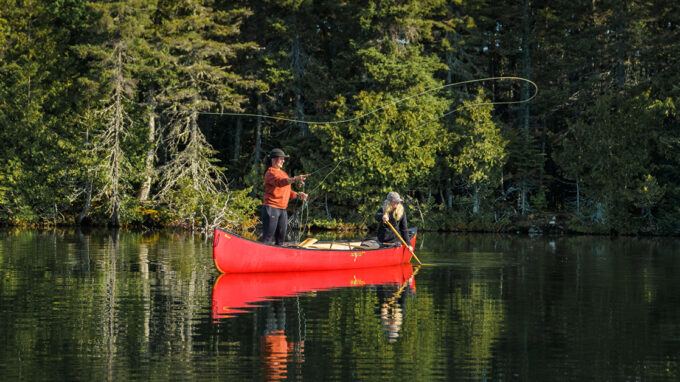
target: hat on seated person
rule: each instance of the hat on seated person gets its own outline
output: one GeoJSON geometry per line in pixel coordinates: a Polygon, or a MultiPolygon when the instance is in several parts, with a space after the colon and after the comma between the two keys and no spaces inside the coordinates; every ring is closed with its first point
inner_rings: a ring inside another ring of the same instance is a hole
{"type": "Polygon", "coordinates": [[[270,152],[269,156],[272,158],[279,157],[289,158],[289,156],[285,154],[283,150],[279,148],[275,148],[270,152]]]}
{"type": "Polygon", "coordinates": [[[397,192],[389,192],[387,196],[387,200],[392,202],[399,203],[403,202],[403,201],[400,196],[397,192]]]}

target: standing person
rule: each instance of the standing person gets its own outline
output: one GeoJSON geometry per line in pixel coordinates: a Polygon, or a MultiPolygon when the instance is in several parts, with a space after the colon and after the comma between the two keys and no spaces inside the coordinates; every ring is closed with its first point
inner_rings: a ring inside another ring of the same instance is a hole
{"type": "Polygon", "coordinates": [[[375,216],[376,220],[380,222],[377,235],[378,241],[382,244],[401,244],[401,241],[387,224],[388,220],[408,245],[409,249],[412,253],[413,249],[409,242],[408,225],[406,216],[402,202],[402,200],[397,192],[389,192],[382,206],[375,216]]]}
{"type": "Polygon", "coordinates": [[[288,157],[280,148],[274,148],[267,158],[268,168],[264,176],[265,189],[262,212],[263,232],[261,239],[262,242],[269,244],[274,240],[276,245],[283,245],[286,238],[288,219],[288,215],[286,209],[290,199],[299,198],[303,200],[307,200],[307,195],[303,192],[297,193],[291,189],[291,184],[303,182],[308,176],[308,174],[291,177],[281,169],[285,161],[288,157]]]}

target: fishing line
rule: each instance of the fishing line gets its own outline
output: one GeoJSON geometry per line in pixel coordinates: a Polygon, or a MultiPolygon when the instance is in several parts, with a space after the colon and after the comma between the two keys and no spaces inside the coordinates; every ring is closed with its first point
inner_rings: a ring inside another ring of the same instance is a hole
{"type": "MultiPolygon", "coordinates": [[[[426,121],[409,129],[399,131],[394,137],[395,139],[405,134],[419,129],[427,125],[467,108],[491,105],[499,105],[520,104],[529,102],[537,96],[538,90],[536,83],[530,80],[518,77],[491,77],[489,78],[464,81],[446,85],[419,93],[416,95],[403,98],[391,104],[377,108],[367,113],[354,118],[338,121],[331,121],[339,123],[348,123],[352,121],[358,120],[366,116],[374,114],[378,111],[405,101],[406,100],[417,97],[432,91],[439,90],[456,85],[493,80],[502,80],[509,79],[525,81],[533,86],[534,91],[530,97],[526,99],[517,101],[501,101],[470,103],[464,104],[453,110],[446,112],[439,116],[426,121]]],[[[320,168],[309,174],[311,176],[330,166],[335,165],[313,189],[308,193],[313,194],[324,184],[326,179],[343,163],[352,159],[357,156],[356,154],[351,156],[329,164],[320,168]]],[[[378,147],[382,143],[377,141],[375,144],[368,146],[368,149],[373,149],[378,147]]],[[[302,211],[309,208],[307,200],[303,201],[302,211]]],[[[307,221],[302,226],[300,236],[301,238],[307,226],[307,221]]],[[[321,122],[304,122],[311,124],[324,124],[321,122]]],[[[305,121],[290,120],[296,122],[303,122],[305,121]]]]}
{"type": "MultiPolygon", "coordinates": [[[[467,108],[489,105],[514,104],[525,103],[536,97],[536,92],[531,97],[525,100],[515,101],[482,102],[481,103],[465,104],[453,110],[444,113],[440,116],[431,119],[421,124],[405,130],[400,131],[393,136],[398,139],[402,135],[414,131],[443,118],[467,108]]],[[[326,178],[338,168],[341,163],[352,159],[358,155],[353,155],[349,157],[322,167],[309,175],[319,172],[321,170],[334,164],[336,165],[322,180],[316,187],[312,189],[311,193],[315,192],[324,182],[326,178]]],[[[376,142],[375,144],[368,146],[369,149],[373,149],[379,146],[382,142],[376,142]]]]}
{"type": "Polygon", "coordinates": [[[462,81],[444,85],[426,90],[417,94],[401,98],[391,103],[379,107],[368,112],[352,118],[332,121],[306,121],[289,118],[248,113],[216,112],[199,112],[199,114],[212,115],[239,116],[247,116],[297,123],[302,123],[310,125],[330,124],[330,125],[347,123],[359,120],[363,118],[374,114],[389,107],[426,94],[451,87],[480,82],[501,80],[516,80],[523,81],[532,85],[534,89],[532,96],[525,100],[515,101],[505,101],[490,103],[489,104],[497,105],[523,103],[528,102],[535,98],[538,92],[538,87],[536,83],[526,78],[509,76],[502,76],[498,77],[492,77],[462,81]]]}
{"type": "MultiPolygon", "coordinates": [[[[211,112],[201,112],[198,114],[215,115],[238,116],[248,116],[297,123],[302,123],[310,125],[321,125],[326,124],[331,125],[349,123],[367,117],[387,108],[432,92],[445,89],[451,87],[474,83],[490,81],[516,80],[525,82],[533,86],[534,91],[530,97],[524,100],[514,101],[502,101],[486,102],[464,105],[452,111],[447,112],[441,115],[413,128],[401,131],[394,137],[398,137],[404,133],[416,130],[428,124],[468,107],[474,107],[488,105],[503,105],[527,103],[534,99],[537,95],[538,91],[538,87],[536,83],[526,78],[510,76],[501,76],[461,81],[429,89],[411,96],[404,97],[393,102],[379,107],[368,112],[352,118],[332,121],[306,121],[274,116],[245,113],[211,112]]],[[[350,157],[324,166],[309,174],[310,175],[316,174],[325,168],[335,164],[337,165],[329,174],[336,170],[340,163],[354,158],[350,157]]],[[[311,191],[316,191],[321,183],[311,191]]],[[[377,144],[369,147],[369,148],[376,147],[377,144]]]]}
{"type": "MultiPolygon", "coordinates": [[[[497,76],[456,82],[429,89],[413,95],[401,98],[391,103],[386,104],[363,114],[350,118],[340,120],[326,121],[306,121],[283,117],[246,113],[218,112],[201,112],[198,114],[213,115],[236,116],[247,116],[296,123],[301,123],[309,125],[335,125],[353,122],[375,114],[392,106],[394,106],[411,99],[417,98],[426,94],[452,87],[475,83],[490,81],[496,81],[513,80],[522,81],[533,86],[534,91],[530,97],[524,100],[514,101],[503,101],[485,102],[470,104],[465,104],[457,108],[409,129],[400,131],[395,137],[395,139],[406,133],[416,130],[459,111],[466,108],[489,105],[501,105],[520,104],[529,102],[537,96],[538,91],[538,87],[536,83],[526,78],[511,76],[497,76]]],[[[349,157],[322,167],[308,175],[313,175],[334,164],[335,166],[317,185],[310,193],[314,193],[325,181],[342,163],[355,157],[355,155],[349,157]]],[[[303,211],[308,205],[307,201],[303,201],[303,211]]],[[[374,148],[381,143],[377,143],[367,148],[374,148]]],[[[306,222],[302,227],[306,227],[306,222]]]]}

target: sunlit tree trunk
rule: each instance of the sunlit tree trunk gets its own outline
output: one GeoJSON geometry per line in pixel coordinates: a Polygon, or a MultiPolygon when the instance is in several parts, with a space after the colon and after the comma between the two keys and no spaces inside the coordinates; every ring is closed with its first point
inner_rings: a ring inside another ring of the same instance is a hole
{"type": "Polygon", "coordinates": [[[473,186],[473,210],[472,215],[477,215],[479,211],[479,186],[476,182],[473,186]]]}
{"type": "MultiPolygon", "coordinates": [[[[148,200],[153,179],[154,167],[154,161],[156,146],[156,124],[155,103],[151,100],[150,105],[150,110],[148,118],[148,129],[147,142],[149,147],[146,153],[145,162],[145,176],[139,194],[139,200],[143,202],[148,200]]],[[[151,91],[148,99],[153,100],[153,91],[151,91]]]]}
{"type": "MultiPolygon", "coordinates": [[[[92,194],[92,181],[91,181],[87,171],[85,171],[85,180],[84,178],[85,186],[85,202],[76,220],[76,225],[81,225],[83,221],[88,214],[91,206],[92,194]]],[[[85,148],[89,147],[89,129],[86,129],[85,136],[85,140],[84,144],[85,148]]]]}
{"type": "Polygon", "coordinates": [[[576,183],[576,214],[579,215],[580,215],[580,183],[577,176],[576,183]]]}
{"type": "Polygon", "coordinates": [[[85,189],[86,197],[85,202],[81,211],[76,219],[76,224],[81,225],[83,221],[88,214],[91,206],[92,194],[92,185],[90,179],[86,174],[85,183],[85,189]]]}
{"type": "Polygon", "coordinates": [[[125,123],[128,118],[123,106],[125,79],[123,75],[123,45],[120,41],[114,49],[115,55],[115,64],[113,82],[114,89],[113,98],[113,103],[110,107],[111,113],[107,122],[100,147],[108,156],[106,172],[107,172],[110,209],[110,223],[114,226],[120,226],[120,211],[122,199],[121,188],[120,184],[122,173],[121,166],[123,158],[123,153],[121,145],[121,140],[125,123]]]}
{"type": "Polygon", "coordinates": [[[446,190],[447,200],[446,204],[449,209],[452,208],[453,208],[453,190],[452,188],[453,182],[450,178],[446,190]]]}

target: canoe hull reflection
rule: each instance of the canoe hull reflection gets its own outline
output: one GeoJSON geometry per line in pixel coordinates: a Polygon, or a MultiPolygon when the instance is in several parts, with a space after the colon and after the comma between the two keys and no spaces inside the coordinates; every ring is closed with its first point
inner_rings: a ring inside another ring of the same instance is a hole
{"type": "Polygon", "coordinates": [[[324,271],[247,273],[233,274],[222,274],[217,280],[213,289],[213,318],[220,318],[231,317],[234,313],[245,313],[259,302],[285,297],[293,296],[312,291],[321,291],[346,287],[359,287],[369,285],[407,285],[414,290],[413,269],[410,264],[401,264],[395,266],[357,269],[324,271]]]}

